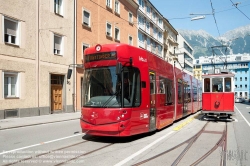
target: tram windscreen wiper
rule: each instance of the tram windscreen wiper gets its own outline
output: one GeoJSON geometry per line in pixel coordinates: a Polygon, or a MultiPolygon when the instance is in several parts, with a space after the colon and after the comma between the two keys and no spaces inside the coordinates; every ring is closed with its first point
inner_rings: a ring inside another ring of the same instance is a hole
{"type": "MultiPolygon", "coordinates": [[[[117,91],[111,96],[110,97],[105,103],[104,101],[104,105],[103,103],[102,107],[106,107],[108,103],[111,103],[109,102],[113,100],[112,99],[118,95],[121,91],[121,88],[117,89],[119,90],[115,90],[117,91]]],[[[115,103],[116,103],[116,102],[115,101],[115,103]]]]}

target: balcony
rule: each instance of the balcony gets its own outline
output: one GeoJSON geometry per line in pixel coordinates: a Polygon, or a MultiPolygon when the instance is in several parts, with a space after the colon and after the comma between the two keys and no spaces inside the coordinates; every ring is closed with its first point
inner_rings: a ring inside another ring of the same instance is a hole
{"type": "Polygon", "coordinates": [[[151,51],[151,46],[149,45],[147,45],[147,50],[150,51],[151,51]]]}
{"type": "Polygon", "coordinates": [[[139,43],[139,47],[145,48],[145,43],[141,41],[137,42],[139,43]]]}

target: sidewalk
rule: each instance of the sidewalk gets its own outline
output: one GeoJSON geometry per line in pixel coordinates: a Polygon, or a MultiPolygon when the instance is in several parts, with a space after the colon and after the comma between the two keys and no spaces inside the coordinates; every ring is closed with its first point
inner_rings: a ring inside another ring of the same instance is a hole
{"type": "Polygon", "coordinates": [[[23,127],[27,126],[38,125],[42,124],[59,122],[72,120],[79,119],[81,114],[80,111],[79,112],[69,113],[52,114],[48,115],[37,116],[21,118],[17,118],[1,119],[0,122],[0,130],[2,130],[14,128],[23,127]]]}

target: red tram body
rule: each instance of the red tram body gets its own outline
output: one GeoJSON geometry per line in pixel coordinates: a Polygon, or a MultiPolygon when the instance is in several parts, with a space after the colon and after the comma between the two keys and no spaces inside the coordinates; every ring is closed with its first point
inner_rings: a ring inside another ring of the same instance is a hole
{"type": "Polygon", "coordinates": [[[220,70],[217,74],[213,74],[203,75],[202,77],[203,83],[202,104],[202,113],[209,116],[209,115],[219,117],[229,117],[229,119],[232,114],[234,114],[234,88],[233,90],[234,84],[234,74],[227,72],[229,71],[220,72],[220,70]]]}
{"type": "Polygon", "coordinates": [[[81,112],[80,124],[83,132],[91,135],[108,136],[129,136],[161,129],[171,124],[176,120],[196,112],[201,109],[201,82],[153,54],[145,50],[124,44],[106,44],[88,48],[84,52],[84,75],[82,87],[82,92],[83,104],[81,112]]]}

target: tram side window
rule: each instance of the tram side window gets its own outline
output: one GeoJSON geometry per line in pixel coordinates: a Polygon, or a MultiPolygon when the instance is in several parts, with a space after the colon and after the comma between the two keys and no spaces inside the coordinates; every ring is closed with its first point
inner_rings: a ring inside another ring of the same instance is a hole
{"type": "Polygon", "coordinates": [[[223,92],[223,78],[212,78],[212,84],[213,90],[212,88],[213,92],[223,92]]]}
{"type": "Polygon", "coordinates": [[[225,78],[225,82],[224,80],[225,84],[224,86],[225,88],[225,92],[231,92],[232,91],[231,88],[231,78],[225,78]]]}
{"type": "Polygon", "coordinates": [[[165,79],[161,77],[160,76],[159,87],[159,92],[157,93],[164,94],[165,94],[165,82],[164,84],[165,79]]]}
{"type": "Polygon", "coordinates": [[[210,92],[210,78],[205,78],[204,81],[204,91],[206,92],[210,92]]]}
{"type": "Polygon", "coordinates": [[[125,107],[128,106],[132,106],[131,105],[136,107],[140,105],[141,101],[141,86],[140,81],[141,83],[140,77],[140,73],[138,69],[136,68],[124,68],[124,96],[126,100],[128,100],[129,104],[128,102],[129,105],[127,105],[125,102],[125,107]]]}
{"type": "Polygon", "coordinates": [[[197,87],[195,86],[193,86],[193,101],[197,101],[197,87]]]}
{"type": "Polygon", "coordinates": [[[167,86],[165,87],[167,87],[166,94],[166,100],[167,104],[173,104],[173,99],[172,98],[173,94],[172,96],[173,92],[173,85],[172,81],[168,80],[167,82],[167,86]]]}
{"type": "Polygon", "coordinates": [[[172,99],[173,95],[173,82],[170,80],[165,78],[161,78],[160,76],[160,80],[164,80],[162,81],[163,83],[164,88],[165,86],[164,91],[163,95],[164,94],[165,94],[163,98],[163,102],[164,102],[163,104],[169,105],[173,104],[173,97],[172,99]]]}
{"type": "Polygon", "coordinates": [[[183,96],[182,93],[183,95],[182,83],[179,83],[178,81],[178,102],[179,104],[183,103],[183,96]]]}

